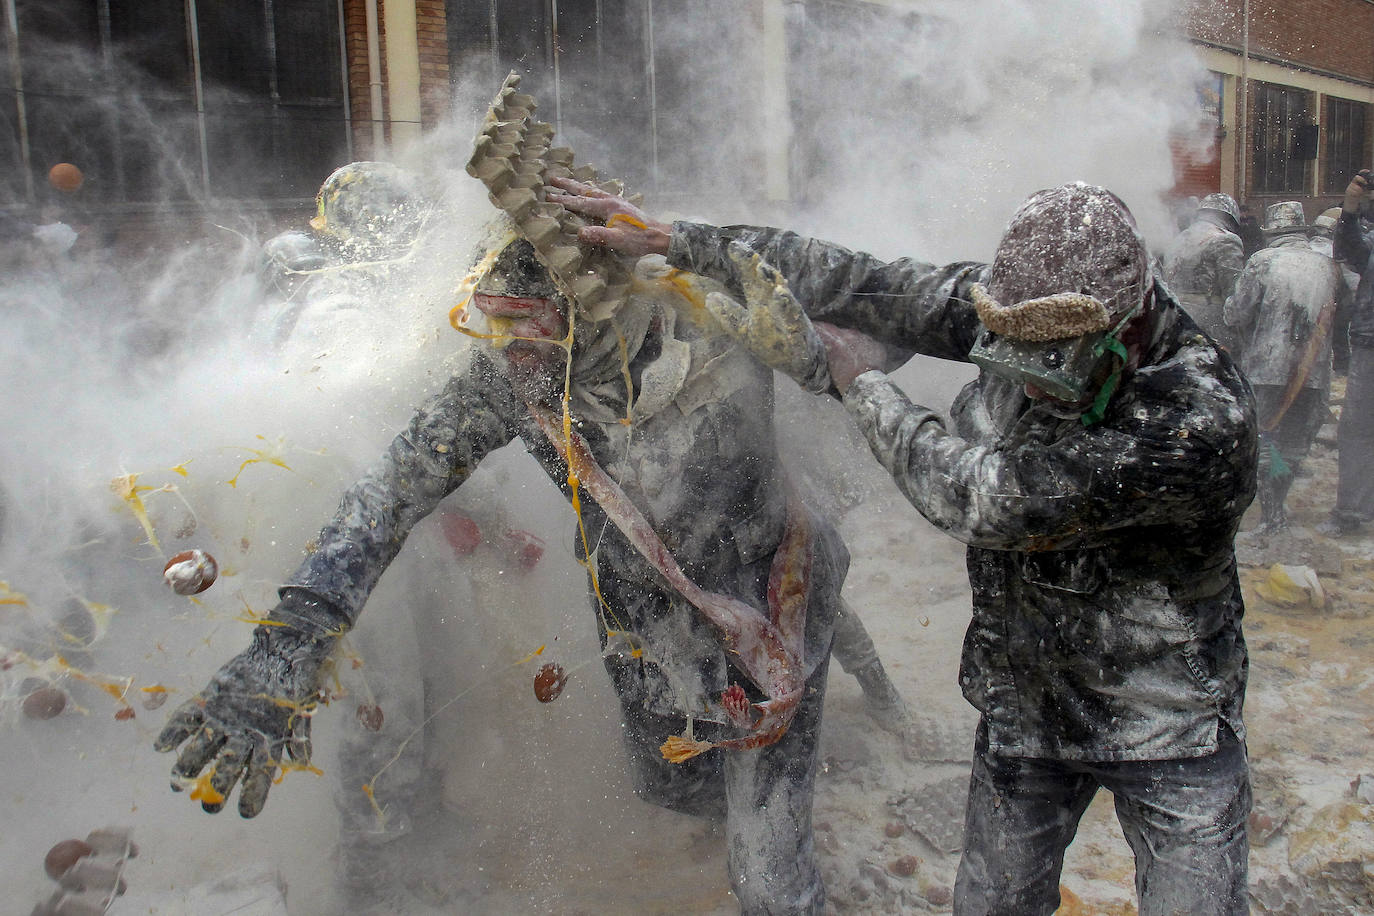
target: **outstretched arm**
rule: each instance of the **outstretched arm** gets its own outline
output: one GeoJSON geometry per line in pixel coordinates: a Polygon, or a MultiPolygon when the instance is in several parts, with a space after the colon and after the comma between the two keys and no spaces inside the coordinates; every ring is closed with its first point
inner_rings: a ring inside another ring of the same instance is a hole
{"type": "Polygon", "coordinates": [[[175,791],[194,783],[193,795],[208,813],[219,812],[240,780],[239,812],[246,818],[261,812],[274,777],[289,757],[295,766],[307,766],[310,758],[310,721],[318,705],[323,668],[341,636],[351,628],[374,585],[400,549],[413,525],[463,482],[486,454],[514,438],[517,419],[525,412],[504,380],[485,359],[476,358],[469,372],[453,378],[443,392],[423,407],[378,463],[344,494],[337,512],[320,534],[319,546],[282,588],[280,603],[254,632],[249,647],[221,668],[202,691],[175,710],[154,745],[158,751],[181,750],[171,772],[175,791]]]}
{"type": "Polygon", "coordinates": [[[580,242],[607,246],[626,255],[665,254],[671,266],[712,278],[730,287],[737,271],[729,250],[733,241],[746,246],[779,272],[809,317],[858,330],[883,342],[890,350],[887,368],[895,368],[916,352],[954,360],[965,360],[980,325],[966,293],[969,286],[981,279],[984,265],[966,261],[938,268],[909,258],[886,262],[867,254],[781,230],[754,226],[717,227],[681,221],[670,226],[650,217],[624,199],[574,181],[559,178],[550,182],[566,193],[548,195],[548,199],[578,213],[604,221],[606,226],[586,226],[578,232],[580,242]]]}

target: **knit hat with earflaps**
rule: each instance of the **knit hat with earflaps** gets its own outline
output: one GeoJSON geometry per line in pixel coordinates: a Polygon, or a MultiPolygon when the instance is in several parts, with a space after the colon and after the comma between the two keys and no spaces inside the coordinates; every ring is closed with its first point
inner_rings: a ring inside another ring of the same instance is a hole
{"type": "Polygon", "coordinates": [[[973,304],[982,323],[993,333],[1016,339],[1037,342],[1070,338],[1111,328],[1140,306],[1152,282],[1146,246],[1126,205],[1104,188],[1075,183],[1036,192],[1017,211],[1003,236],[990,269],[986,286],[973,286],[973,304]]]}

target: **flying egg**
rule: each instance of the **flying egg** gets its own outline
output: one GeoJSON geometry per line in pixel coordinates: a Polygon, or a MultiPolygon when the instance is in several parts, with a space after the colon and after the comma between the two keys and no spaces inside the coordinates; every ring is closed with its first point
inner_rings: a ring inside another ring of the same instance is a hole
{"type": "Polygon", "coordinates": [[[172,557],[164,567],[163,576],[168,585],[179,595],[188,596],[198,594],[209,588],[216,580],[219,572],[217,561],[209,554],[197,548],[180,552],[172,557]]]}
{"type": "Polygon", "coordinates": [[[548,703],[558,698],[567,682],[568,676],[562,666],[554,662],[549,662],[542,665],[534,677],[534,692],[537,699],[543,703],[548,703]]]}

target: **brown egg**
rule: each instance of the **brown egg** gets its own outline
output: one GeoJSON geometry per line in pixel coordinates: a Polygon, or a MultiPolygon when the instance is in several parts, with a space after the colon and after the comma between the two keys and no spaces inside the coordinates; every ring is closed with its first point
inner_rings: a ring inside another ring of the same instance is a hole
{"type": "Polygon", "coordinates": [[[168,585],[178,594],[187,596],[197,594],[206,590],[216,581],[219,572],[217,563],[211,555],[198,549],[179,552],[169,560],[164,568],[163,576],[168,585]]]}
{"type": "Polygon", "coordinates": [[[71,163],[61,162],[52,166],[48,174],[49,183],[55,189],[66,192],[73,192],[79,189],[84,183],[84,175],[79,167],[71,163]]]}
{"type": "Polygon", "coordinates": [[[78,839],[68,839],[58,843],[51,848],[45,857],[44,864],[45,871],[50,878],[57,880],[80,859],[94,852],[93,848],[86,842],[78,839]]]}
{"type": "Polygon", "coordinates": [[[920,860],[915,856],[907,855],[897,859],[890,864],[889,869],[893,874],[902,877],[910,877],[916,873],[918,869],[920,860]]]}
{"type": "Polygon", "coordinates": [[[383,710],[376,704],[360,704],[357,708],[356,713],[358,720],[364,728],[370,731],[380,731],[383,725],[384,719],[383,710]]]}
{"type": "Polygon", "coordinates": [[[65,691],[58,687],[47,685],[34,690],[26,696],[21,705],[22,711],[27,718],[38,720],[46,720],[58,716],[65,708],[67,701],[67,695],[65,691]]]}
{"type": "Polygon", "coordinates": [[[889,821],[884,828],[884,834],[890,838],[897,838],[903,835],[905,828],[904,824],[899,821],[889,821]]]}
{"type": "Polygon", "coordinates": [[[562,692],[567,681],[568,676],[562,666],[554,662],[548,662],[541,667],[536,674],[534,681],[534,692],[536,697],[540,702],[547,703],[557,699],[562,692]]]}
{"type": "Polygon", "coordinates": [[[942,907],[949,906],[953,901],[953,893],[950,887],[942,885],[932,885],[925,890],[924,895],[927,901],[936,906],[942,907]]]}

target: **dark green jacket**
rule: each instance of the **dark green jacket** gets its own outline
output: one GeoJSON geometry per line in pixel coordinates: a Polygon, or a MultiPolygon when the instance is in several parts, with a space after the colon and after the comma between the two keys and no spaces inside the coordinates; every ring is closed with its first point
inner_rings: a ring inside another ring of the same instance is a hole
{"type": "MultiPolygon", "coordinates": [[[[930,409],[913,404],[880,372],[865,373],[846,391],[845,404],[898,486],[925,518],[969,546],[967,559],[974,604],[959,675],[965,697],[987,718],[991,747],[1003,754],[1097,761],[1161,759],[1204,755],[1215,749],[1221,722],[1243,736],[1241,713],[1248,660],[1241,630],[1243,606],[1233,551],[1234,534],[1255,490],[1256,432],[1252,394],[1236,367],[1157,284],[1162,313],[1153,344],[1111,401],[1105,419],[1091,427],[1026,398],[1020,387],[984,373],[960,392],[947,423],[930,409]]],[[[980,327],[966,290],[984,275],[984,264],[960,263],[937,267],[906,259],[889,262],[779,230],[675,224],[668,263],[717,278],[726,276],[725,244],[737,237],[780,270],[812,317],[866,332],[887,344],[895,366],[917,353],[964,361],[980,327]]]]}

